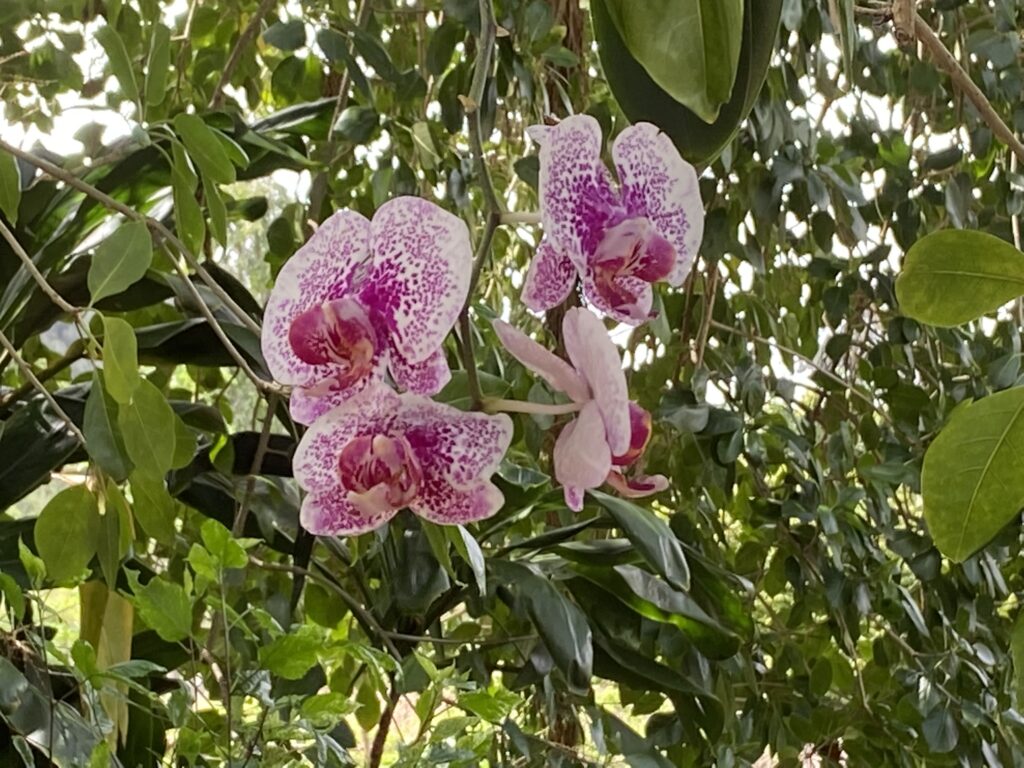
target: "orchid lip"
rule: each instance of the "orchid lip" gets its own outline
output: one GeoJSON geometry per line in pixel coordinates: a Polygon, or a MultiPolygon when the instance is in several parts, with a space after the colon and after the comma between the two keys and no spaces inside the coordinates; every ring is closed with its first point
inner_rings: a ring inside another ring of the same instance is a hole
{"type": "Polygon", "coordinates": [[[316,386],[328,390],[350,386],[371,373],[378,342],[377,335],[365,309],[354,299],[344,297],[313,306],[296,316],[289,327],[289,342],[297,357],[310,365],[326,365],[336,369],[316,386]]]}
{"type": "Polygon", "coordinates": [[[677,259],[676,248],[661,235],[647,217],[634,217],[623,220],[606,230],[591,259],[594,284],[600,295],[611,307],[642,320],[645,316],[637,307],[638,297],[635,291],[630,289],[623,278],[652,283],[662,280],[669,275],[677,259]]]}
{"type": "Polygon", "coordinates": [[[406,506],[417,497],[423,481],[423,469],[410,444],[404,435],[392,436],[378,434],[358,436],[352,439],[343,447],[338,457],[338,469],[341,482],[348,492],[349,501],[369,512],[376,512],[399,509],[406,506]]]}

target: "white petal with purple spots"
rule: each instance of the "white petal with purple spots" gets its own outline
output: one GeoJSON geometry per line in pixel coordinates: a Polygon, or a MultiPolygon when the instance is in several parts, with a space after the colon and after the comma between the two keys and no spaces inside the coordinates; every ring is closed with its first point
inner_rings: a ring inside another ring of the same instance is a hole
{"type": "Polygon", "coordinates": [[[456,488],[439,481],[435,480],[426,482],[420,495],[410,506],[415,513],[432,522],[444,525],[466,524],[491,517],[500,510],[504,502],[503,493],[492,483],[483,479],[464,488],[456,488]]]}
{"type": "Polygon", "coordinates": [[[410,363],[401,356],[397,349],[392,348],[389,355],[389,369],[395,382],[400,389],[424,395],[432,395],[438,393],[451,380],[451,373],[443,347],[439,347],[423,362],[414,364],[410,363]]]}
{"type": "Polygon", "coordinates": [[[455,323],[467,297],[473,258],[468,228],[462,220],[426,200],[413,197],[398,197],[378,208],[371,225],[371,242],[374,255],[373,269],[360,295],[364,303],[381,317],[395,346],[409,363],[421,363],[435,353],[455,323]]]}
{"type": "Polygon", "coordinates": [[[680,285],[689,272],[700,247],[703,234],[704,215],[697,175],[693,166],[683,159],[669,137],[652,123],[638,123],[623,130],[616,139],[612,152],[621,187],[622,200],[629,216],[647,216],[677,251],[677,261],[666,280],[672,285],[680,285]]]}
{"type": "Polygon", "coordinates": [[[300,510],[300,524],[310,533],[323,536],[334,535],[354,536],[371,531],[386,523],[396,514],[397,510],[382,510],[373,514],[368,514],[347,501],[347,492],[339,485],[328,490],[311,493],[304,498],[300,510]]]}
{"type": "Polygon", "coordinates": [[[273,377],[282,384],[307,385],[323,378],[330,370],[330,365],[311,365],[300,360],[289,343],[289,332],[292,321],[305,310],[349,292],[369,257],[370,223],[358,213],[345,210],[336,213],[323,222],[315,234],[287,261],[279,274],[266,306],[261,341],[263,356],[273,377]]]}
{"type": "Polygon", "coordinates": [[[570,259],[556,247],[551,239],[545,237],[538,246],[528,269],[521,295],[521,299],[528,308],[536,312],[543,312],[562,303],[569,295],[575,285],[578,273],[576,267],[570,259]]]}

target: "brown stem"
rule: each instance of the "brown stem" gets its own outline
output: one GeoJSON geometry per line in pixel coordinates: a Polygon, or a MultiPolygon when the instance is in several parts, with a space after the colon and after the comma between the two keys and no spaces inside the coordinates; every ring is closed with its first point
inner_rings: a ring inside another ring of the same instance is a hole
{"type": "Polygon", "coordinates": [[[223,99],[223,91],[229,82],[241,58],[242,53],[252,42],[256,36],[263,18],[276,4],[278,0],[263,0],[241,34],[232,51],[212,95],[209,105],[209,109],[215,109],[219,107],[223,99]]]}
{"type": "Polygon", "coordinates": [[[379,768],[382,758],[389,730],[393,720],[394,711],[400,696],[395,680],[392,679],[389,696],[388,703],[381,716],[369,756],[368,764],[369,768],[379,768]]]}

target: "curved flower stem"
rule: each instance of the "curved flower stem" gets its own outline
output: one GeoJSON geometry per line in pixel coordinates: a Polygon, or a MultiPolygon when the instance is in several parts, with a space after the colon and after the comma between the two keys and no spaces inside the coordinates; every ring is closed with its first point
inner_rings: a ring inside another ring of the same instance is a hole
{"type": "Polygon", "coordinates": [[[583,404],[575,402],[560,404],[548,404],[496,398],[490,398],[483,401],[484,410],[489,413],[503,412],[522,413],[553,416],[570,414],[578,412],[583,408],[583,404]]]}
{"type": "Polygon", "coordinates": [[[493,187],[483,151],[480,105],[484,97],[494,51],[497,28],[494,16],[492,0],[480,0],[479,4],[481,25],[476,64],[469,94],[464,103],[469,123],[469,139],[487,209],[487,219],[475,255],[466,302],[460,315],[459,323],[460,350],[473,407],[479,410],[483,400],[477,370],[472,337],[472,326],[469,316],[469,307],[485,261],[490,251],[494,233],[501,220],[502,207],[493,187]]]}
{"type": "Polygon", "coordinates": [[[528,211],[530,212],[502,212],[500,215],[500,223],[508,225],[520,224],[527,225],[535,225],[540,224],[542,220],[540,212],[528,211]]]}

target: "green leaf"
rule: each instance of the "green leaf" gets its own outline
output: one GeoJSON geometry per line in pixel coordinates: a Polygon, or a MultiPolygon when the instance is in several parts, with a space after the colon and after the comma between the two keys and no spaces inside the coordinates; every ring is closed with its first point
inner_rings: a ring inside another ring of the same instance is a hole
{"type": "Polygon", "coordinates": [[[146,66],[145,93],[145,104],[151,107],[160,105],[167,96],[167,80],[170,69],[170,29],[162,24],[156,24],[153,29],[146,66]]]}
{"type": "Polygon", "coordinates": [[[86,440],[86,449],[93,461],[107,474],[119,483],[127,478],[132,468],[117,422],[117,404],[109,395],[103,384],[102,375],[99,371],[94,371],[93,380],[85,406],[83,425],[83,430],[86,440]]]}
{"type": "Polygon", "coordinates": [[[459,706],[468,711],[491,723],[499,724],[504,721],[521,702],[518,696],[504,688],[498,688],[494,693],[484,690],[477,690],[460,693],[457,700],[459,706]]]}
{"type": "Polygon", "coordinates": [[[304,20],[296,19],[283,22],[278,22],[271,25],[262,36],[265,42],[276,47],[281,50],[290,52],[301,48],[306,42],[306,33],[304,20]]]}
{"type": "Polygon", "coordinates": [[[64,489],[46,505],[39,516],[34,529],[34,542],[50,578],[57,582],[66,582],[82,573],[96,553],[100,524],[100,519],[96,498],[83,484],[64,489]]]}
{"type": "Polygon", "coordinates": [[[595,32],[603,68],[612,92],[626,116],[633,122],[647,121],[657,125],[670,136],[685,158],[695,163],[709,163],[722,152],[736,134],[751,109],[764,81],[773,54],[784,0],[746,0],[744,10],[744,27],[735,85],[728,103],[722,107],[716,120],[710,125],[660,87],[626,47],[609,13],[608,0],[593,0],[590,4],[595,32]]]}
{"type": "Polygon", "coordinates": [[[139,93],[133,67],[123,41],[114,28],[108,24],[99,28],[95,33],[95,37],[106,53],[108,62],[111,70],[119,82],[122,90],[126,97],[135,103],[139,101],[139,93]]]}
{"type": "Polygon", "coordinates": [[[177,234],[192,254],[201,252],[205,236],[205,221],[202,210],[195,196],[196,178],[188,164],[180,144],[175,142],[172,148],[174,159],[171,179],[175,221],[177,234]]]}
{"type": "Polygon", "coordinates": [[[1024,611],[1018,613],[1012,632],[1010,646],[1014,672],[1014,681],[1018,709],[1024,701],[1024,611]]]}
{"type": "Polygon", "coordinates": [[[103,316],[104,332],[102,352],[103,356],[103,382],[109,394],[118,404],[123,405],[130,403],[140,381],[137,350],[137,343],[134,328],[128,323],[121,319],[103,316]]]}
{"type": "Polygon", "coordinates": [[[223,245],[227,246],[227,210],[223,197],[218,188],[208,177],[204,175],[203,182],[204,197],[209,215],[209,223],[211,232],[214,238],[223,245]]]}
{"type": "Polygon", "coordinates": [[[1024,503],[1024,474],[1020,470],[1020,458],[1024,445],[1024,388],[1014,388],[958,408],[925,454],[921,479],[925,519],[936,546],[947,556],[956,561],[963,561],[993,538],[1006,524],[1017,518],[1024,503]]]}
{"type": "Polygon", "coordinates": [[[170,544],[174,542],[176,513],[174,500],[167,491],[162,478],[136,472],[131,475],[130,482],[134,504],[133,509],[135,518],[148,536],[164,544],[170,544]]]}
{"type": "Polygon", "coordinates": [[[998,237],[978,231],[944,230],[927,235],[916,242],[906,254],[901,272],[896,282],[896,292],[901,312],[912,318],[933,325],[946,327],[959,325],[978,318],[1024,294],[1024,253],[998,237]]]}
{"type": "Polygon", "coordinates": [[[13,225],[17,223],[21,192],[20,170],[16,159],[6,152],[0,151],[0,210],[13,225]]]}
{"type": "Polygon", "coordinates": [[[309,625],[304,625],[296,628],[290,633],[274,639],[270,644],[261,646],[258,653],[261,666],[278,676],[290,680],[297,680],[304,676],[318,661],[318,653],[324,645],[325,637],[322,629],[309,625]]]}
{"type": "Polygon", "coordinates": [[[958,730],[956,722],[949,710],[944,707],[936,707],[922,723],[922,730],[925,740],[932,752],[939,753],[949,753],[955,748],[958,741],[958,730]]]}
{"type": "Polygon", "coordinates": [[[486,562],[479,544],[470,532],[462,525],[449,527],[451,540],[460,556],[471,568],[476,582],[479,594],[483,598],[486,594],[486,562]]]}
{"type": "Polygon", "coordinates": [[[495,559],[489,564],[500,582],[516,584],[519,597],[556,664],[563,673],[571,691],[584,696],[590,687],[593,665],[593,650],[591,630],[586,618],[580,608],[561,593],[549,579],[540,576],[524,565],[495,559]]]}
{"type": "Polygon", "coordinates": [[[641,63],[652,79],[672,97],[709,123],[714,122],[723,104],[729,101],[735,83],[743,33],[744,0],[650,0],[643,4],[622,0],[606,0],[606,6],[618,32],[632,56],[641,63]]]}
{"type": "Polygon", "coordinates": [[[174,452],[171,465],[171,469],[180,469],[189,465],[195,457],[197,446],[197,442],[195,434],[176,413],[174,421],[174,452]]]}
{"type": "Polygon", "coordinates": [[[24,617],[25,609],[25,601],[23,592],[13,577],[5,573],[0,573],[0,591],[8,607],[16,619],[20,620],[24,617]]]}
{"type": "Polygon", "coordinates": [[[206,548],[222,568],[243,568],[248,564],[248,558],[244,548],[232,536],[231,532],[217,521],[212,519],[204,522],[201,528],[201,537],[206,548]]]}
{"type": "Polygon", "coordinates": [[[161,478],[173,467],[175,447],[175,414],[161,391],[148,381],[142,378],[130,404],[120,406],[118,414],[118,421],[128,455],[136,468],[136,473],[146,474],[155,478],[161,478]]]}
{"type": "Polygon", "coordinates": [[[236,178],[234,165],[215,133],[201,118],[193,114],[179,113],[173,120],[175,129],[182,140],[190,156],[196,163],[202,175],[208,177],[211,181],[225,184],[234,182],[236,178]]]}
{"type": "Polygon", "coordinates": [[[87,281],[91,299],[91,304],[95,304],[105,297],[119,294],[142,278],[151,265],[153,252],[151,236],[146,225],[139,221],[130,221],[123,224],[109,237],[98,246],[90,266],[87,281]]]}
{"type": "Polygon", "coordinates": [[[113,482],[108,480],[105,485],[106,494],[104,512],[100,519],[99,532],[97,538],[97,555],[104,578],[110,589],[115,589],[120,562],[130,546],[131,538],[131,523],[129,506],[119,487],[113,482]]]}
{"type": "Polygon", "coordinates": [[[597,491],[591,491],[591,495],[605,508],[634,545],[641,556],[674,586],[683,591],[689,590],[690,571],[682,548],[668,524],[652,512],[629,502],[597,491]]]}
{"type": "Polygon", "coordinates": [[[140,584],[138,576],[133,570],[126,569],[127,576],[133,595],[133,602],[141,619],[165,641],[176,642],[184,640],[190,636],[192,629],[192,607],[188,592],[183,586],[155,576],[145,585],[140,584]]]}

